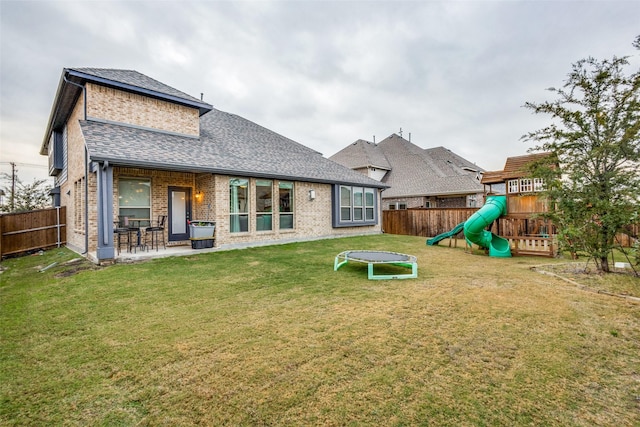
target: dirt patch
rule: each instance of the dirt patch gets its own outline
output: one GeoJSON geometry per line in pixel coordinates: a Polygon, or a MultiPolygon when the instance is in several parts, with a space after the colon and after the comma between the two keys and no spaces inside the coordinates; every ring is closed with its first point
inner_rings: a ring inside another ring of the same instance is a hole
{"type": "Polygon", "coordinates": [[[101,268],[101,267],[86,260],[80,258],[76,258],[62,264],[58,269],[59,271],[53,276],[56,278],[62,278],[71,276],[83,271],[93,270],[97,270],[101,268]]]}
{"type": "Polygon", "coordinates": [[[542,265],[531,267],[532,270],[545,274],[556,276],[583,289],[599,293],[622,297],[631,297],[640,301],[640,278],[634,270],[630,268],[622,269],[615,269],[609,273],[603,273],[598,271],[592,263],[584,262],[570,262],[572,263],[552,264],[542,265]]]}

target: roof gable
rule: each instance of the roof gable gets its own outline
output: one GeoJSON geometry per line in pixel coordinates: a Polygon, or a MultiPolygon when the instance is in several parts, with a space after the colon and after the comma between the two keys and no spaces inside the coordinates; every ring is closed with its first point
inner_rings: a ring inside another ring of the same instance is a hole
{"type": "Polygon", "coordinates": [[[51,111],[47,127],[40,151],[41,154],[46,155],[50,137],[53,131],[62,127],[69,117],[78,99],[82,94],[84,85],[89,82],[170,102],[198,109],[201,116],[213,108],[210,104],[206,103],[136,71],[132,70],[107,69],[99,68],[65,68],[62,73],[51,111]]]}
{"type": "Polygon", "coordinates": [[[391,166],[381,150],[377,149],[377,144],[364,140],[360,139],[341,150],[328,158],[352,169],[357,169],[373,167],[386,170],[390,170],[391,166]]]}

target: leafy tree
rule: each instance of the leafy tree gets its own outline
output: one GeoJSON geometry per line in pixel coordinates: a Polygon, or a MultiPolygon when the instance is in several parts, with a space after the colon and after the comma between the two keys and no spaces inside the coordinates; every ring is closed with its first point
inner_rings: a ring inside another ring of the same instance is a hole
{"type": "MultiPolygon", "coordinates": [[[[559,227],[559,240],[573,253],[584,251],[595,260],[598,271],[610,272],[608,258],[615,244],[615,234],[638,218],[640,198],[640,71],[636,70],[626,76],[625,69],[629,64],[628,57],[614,57],[610,60],[583,59],[574,64],[563,87],[548,89],[557,96],[557,100],[540,103],[526,103],[525,107],[537,114],[549,114],[553,124],[525,135],[521,139],[538,143],[530,151],[550,151],[557,157],[549,157],[548,161],[557,161],[560,167],[554,168],[539,163],[533,173],[544,178],[548,184],[546,195],[556,209],[548,214],[559,227]]],[[[640,35],[633,43],[640,49],[640,35]]]]}
{"type": "MultiPolygon", "coordinates": [[[[12,193],[12,185],[3,186],[4,196],[4,203],[0,207],[0,212],[21,212],[46,208],[51,205],[51,199],[49,195],[50,188],[46,184],[47,181],[42,179],[34,179],[32,183],[28,184],[23,183],[16,175],[15,180],[15,193],[12,193]]],[[[11,181],[12,177],[4,172],[1,177],[6,181],[11,181]]]]}

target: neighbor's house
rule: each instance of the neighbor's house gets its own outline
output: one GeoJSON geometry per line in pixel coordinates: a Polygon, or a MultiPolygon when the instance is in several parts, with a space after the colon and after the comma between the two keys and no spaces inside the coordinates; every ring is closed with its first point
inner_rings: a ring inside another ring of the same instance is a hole
{"type": "Polygon", "coordinates": [[[480,207],[484,202],[484,189],[480,181],[483,169],[443,147],[423,149],[398,135],[394,134],[376,144],[363,140],[356,141],[330,157],[330,159],[390,186],[382,194],[383,209],[432,208],[480,207]]]}
{"type": "Polygon", "coordinates": [[[154,219],[161,215],[168,215],[166,230],[169,245],[189,244],[188,220],[196,219],[216,221],[216,245],[226,247],[381,232],[380,217],[380,192],[386,185],[327,159],[317,152],[241,117],[214,109],[211,105],[135,71],[86,68],[63,69],[40,153],[49,156],[50,175],[55,177],[54,197],[58,205],[67,206],[68,247],[100,262],[114,260],[114,224],[119,216],[154,219]]]}

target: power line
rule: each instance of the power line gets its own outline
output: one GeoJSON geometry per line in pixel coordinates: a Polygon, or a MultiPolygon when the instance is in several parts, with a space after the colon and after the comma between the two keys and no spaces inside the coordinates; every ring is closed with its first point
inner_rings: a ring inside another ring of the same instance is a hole
{"type": "Polygon", "coordinates": [[[30,167],[45,168],[49,167],[46,165],[33,164],[29,163],[9,162],[0,162],[0,165],[13,165],[30,167]]]}

